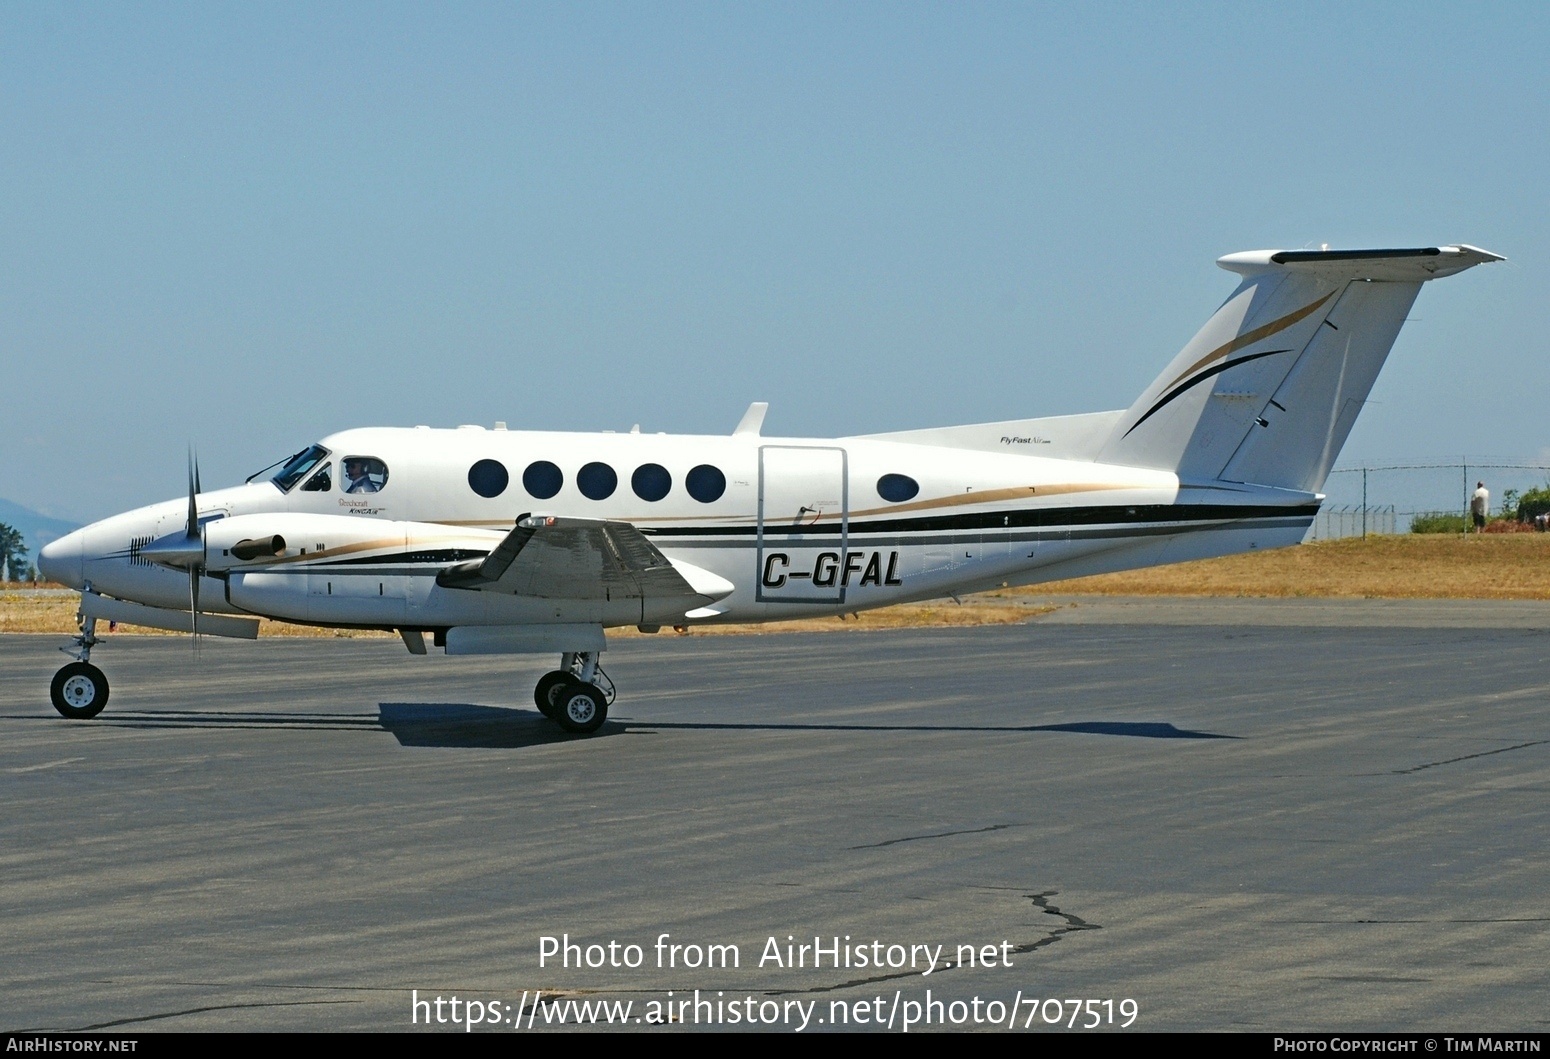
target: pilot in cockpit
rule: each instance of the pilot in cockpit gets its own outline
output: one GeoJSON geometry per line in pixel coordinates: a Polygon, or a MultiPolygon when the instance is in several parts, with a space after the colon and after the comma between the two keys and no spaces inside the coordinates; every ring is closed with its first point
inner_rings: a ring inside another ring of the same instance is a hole
{"type": "Polygon", "coordinates": [[[344,493],[373,493],[379,491],[381,483],[372,477],[370,465],[373,461],[358,457],[351,457],[344,462],[345,478],[344,493]]]}

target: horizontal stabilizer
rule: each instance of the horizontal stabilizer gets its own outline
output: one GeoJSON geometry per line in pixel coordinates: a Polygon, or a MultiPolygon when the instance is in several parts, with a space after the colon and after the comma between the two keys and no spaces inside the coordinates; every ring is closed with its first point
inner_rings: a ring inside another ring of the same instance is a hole
{"type": "Polygon", "coordinates": [[[1502,256],[1465,244],[1442,247],[1356,250],[1270,250],[1242,252],[1224,256],[1217,261],[1220,267],[1247,276],[1269,271],[1279,271],[1391,282],[1418,282],[1452,275],[1483,263],[1505,260],[1502,256]]]}

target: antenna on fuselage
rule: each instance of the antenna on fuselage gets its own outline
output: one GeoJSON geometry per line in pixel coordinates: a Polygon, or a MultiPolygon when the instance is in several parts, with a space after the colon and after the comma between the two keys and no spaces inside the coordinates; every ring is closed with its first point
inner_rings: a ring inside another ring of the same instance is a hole
{"type": "Polygon", "coordinates": [[[768,402],[752,402],[733,431],[733,436],[746,435],[757,436],[761,434],[764,419],[769,407],[768,402]]]}

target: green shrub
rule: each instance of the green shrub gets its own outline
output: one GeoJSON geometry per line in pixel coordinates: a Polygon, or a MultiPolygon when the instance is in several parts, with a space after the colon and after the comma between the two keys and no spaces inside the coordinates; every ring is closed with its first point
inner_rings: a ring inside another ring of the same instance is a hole
{"type": "Polygon", "coordinates": [[[1550,512],[1550,483],[1545,486],[1525,491],[1519,498],[1515,513],[1518,520],[1531,523],[1538,514],[1550,512]]]}
{"type": "Polygon", "coordinates": [[[1463,514],[1443,512],[1418,513],[1412,518],[1410,532],[1425,534],[1461,534],[1465,531],[1466,519],[1463,514]]]}

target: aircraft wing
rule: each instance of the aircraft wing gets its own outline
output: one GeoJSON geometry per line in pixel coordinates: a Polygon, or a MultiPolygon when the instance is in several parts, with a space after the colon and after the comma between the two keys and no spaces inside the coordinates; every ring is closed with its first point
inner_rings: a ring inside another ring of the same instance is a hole
{"type": "Polygon", "coordinates": [[[718,599],[730,593],[735,586],[708,571],[670,561],[634,526],[624,522],[539,515],[519,518],[515,527],[487,557],[450,566],[436,577],[442,587],[496,592],[531,597],[572,600],[689,599],[699,598],[718,599]]]}

